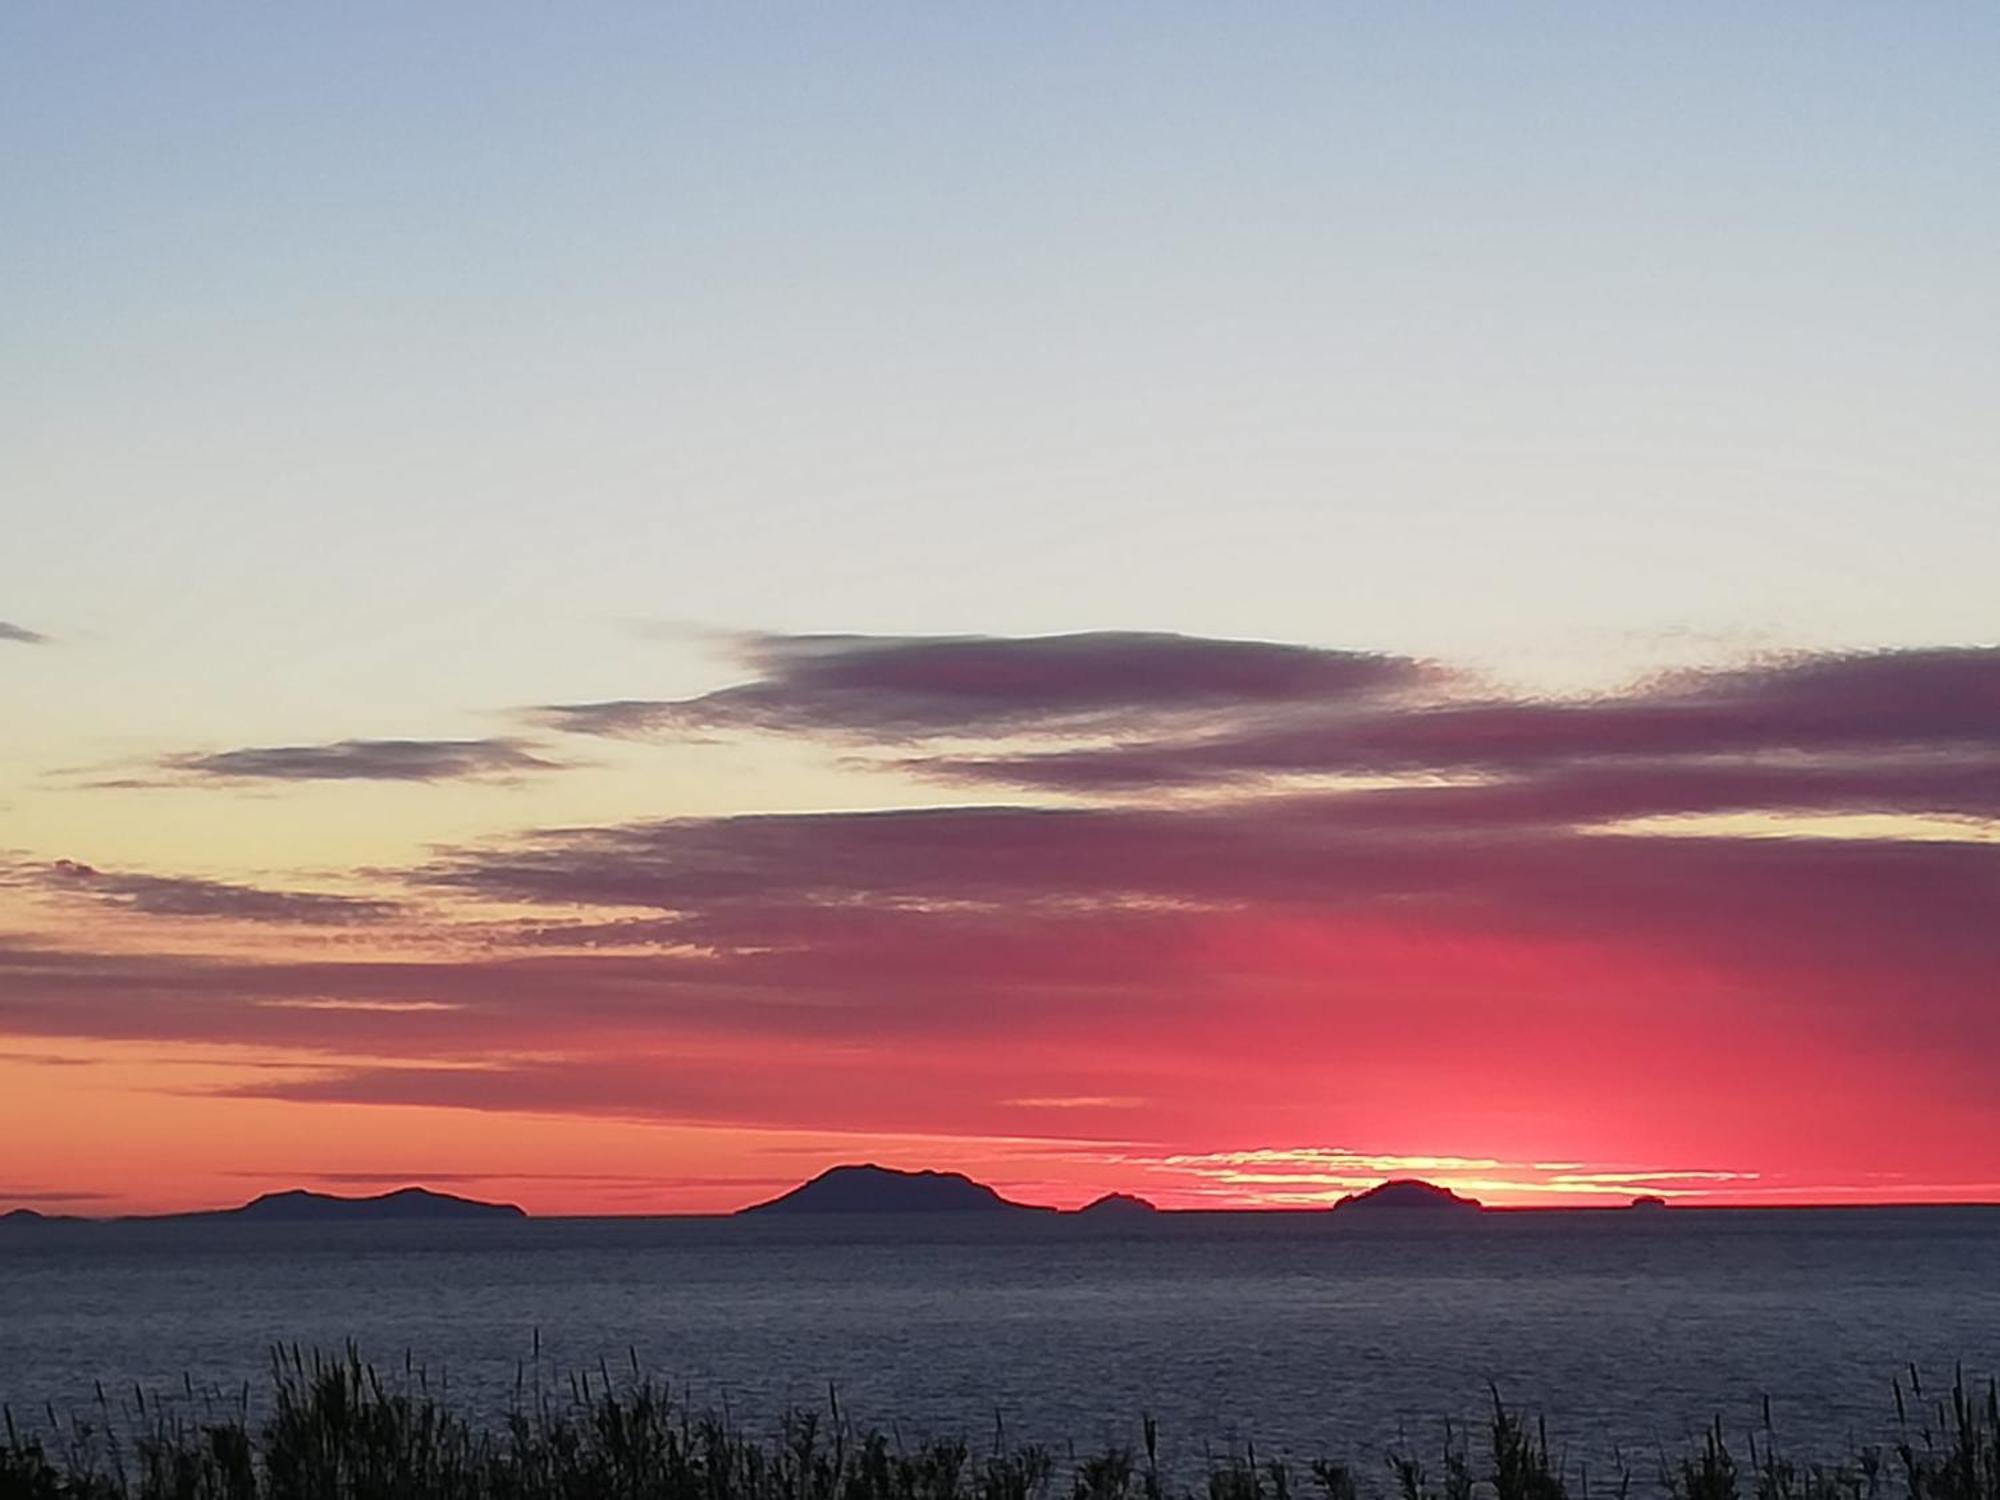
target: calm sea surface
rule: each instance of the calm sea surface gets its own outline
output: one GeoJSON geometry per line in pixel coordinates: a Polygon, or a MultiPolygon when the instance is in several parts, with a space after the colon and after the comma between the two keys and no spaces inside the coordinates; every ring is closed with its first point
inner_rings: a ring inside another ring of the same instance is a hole
{"type": "Polygon", "coordinates": [[[1368,1457],[1403,1435],[1433,1452],[1443,1418],[1477,1414],[1488,1383],[1549,1418],[1552,1440],[1599,1465],[1619,1446],[1642,1471],[1716,1414],[1741,1431],[1768,1394],[1781,1440],[1808,1455],[1885,1435],[1894,1418],[1889,1379],[1911,1360],[1945,1383],[1956,1360],[1981,1376],[2000,1369],[2000,1209],[1490,1214],[1448,1223],[1299,1215],[1175,1215],[1129,1224],[927,1216],[790,1220],[587,1220],[321,1228],[235,1224],[51,1225],[0,1231],[0,1398],[21,1414],[88,1407],[99,1379],[111,1394],[262,1384],[271,1343],[359,1344],[367,1355],[400,1371],[406,1349],[474,1413],[503,1414],[538,1329],[546,1373],[637,1359],[702,1405],[761,1426],[792,1405],[822,1403],[830,1384],[858,1419],[985,1440],[999,1417],[1010,1439],[1081,1447],[1135,1440],[1141,1414],[1156,1414],[1175,1461],[1254,1443],[1259,1455],[1368,1457]]]}

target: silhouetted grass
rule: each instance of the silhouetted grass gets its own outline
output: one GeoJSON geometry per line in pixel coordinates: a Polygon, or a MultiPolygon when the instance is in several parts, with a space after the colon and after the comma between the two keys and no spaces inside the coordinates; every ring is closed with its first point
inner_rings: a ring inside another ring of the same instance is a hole
{"type": "MultiPolygon", "coordinates": [[[[269,1416],[252,1418],[248,1389],[225,1401],[211,1395],[165,1411],[135,1390],[133,1404],[116,1413],[100,1388],[95,1411],[24,1434],[8,1411],[0,1435],[0,1500],[785,1500],[1620,1500],[1629,1500],[1636,1478],[1621,1462],[1608,1487],[1551,1452],[1545,1426],[1507,1407],[1496,1390],[1480,1451],[1449,1425],[1431,1463],[1400,1446],[1373,1472],[1324,1459],[1300,1471],[1250,1452],[1210,1462],[1203,1484],[1174,1487],[1162,1478],[1156,1425],[1145,1420],[1141,1452],[1115,1446],[1081,1458],[996,1441],[977,1455],[963,1439],[934,1439],[909,1447],[878,1431],[856,1431],[831,1395],[825,1412],[795,1412],[774,1437],[746,1436],[720,1417],[693,1413],[636,1367],[618,1381],[605,1369],[572,1377],[562,1398],[519,1379],[511,1413],[497,1429],[471,1424],[431,1391],[426,1373],[406,1362],[402,1380],[389,1385],[351,1349],[338,1358],[290,1350],[274,1353],[269,1416]]],[[[2000,1393],[1957,1380],[1942,1398],[1927,1397],[1914,1370],[1893,1386],[1899,1436],[1889,1449],[1865,1448],[1844,1461],[1799,1463],[1778,1452],[1766,1404],[1762,1429],[1746,1434],[1740,1462],[1719,1422],[1642,1483],[1665,1500],[2000,1500],[2000,1393]]]]}

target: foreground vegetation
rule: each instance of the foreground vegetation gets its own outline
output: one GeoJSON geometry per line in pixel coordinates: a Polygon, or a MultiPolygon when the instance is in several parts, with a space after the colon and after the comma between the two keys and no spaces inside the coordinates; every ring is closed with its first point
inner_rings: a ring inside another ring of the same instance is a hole
{"type": "MultiPolygon", "coordinates": [[[[352,1351],[336,1359],[292,1350],[274,1356],[271,1415],[253,1421],[246,1393],[227,1413],[167,1414],[137,1398],[130,1413],[141,1435],[125,1440],[100,1392],[96,1418],[49,1419],[46,1433],[25,1434],[8,1411],[0,1435],[0,1500],[610,1500],[1383,1500],[1591,1500],[1593,1477],[1552,1456],[1546,1432],[1495,1397],[1479,1444],[1449,1429],[1431,1461],[1393,1448],[1379,1467],[1319,1461],[1301,1470],[1248,1453],[1212,1462],[1200,1483],[1175,1486],[1162,1473],[1153,1423],[1145,1422],[1140,1449],[1112,1448],[1084,1458],[998,1442],[979,1454],[962,1440],[932,1440],[910,1448],[879,1432],[855,1432],[832,1399],[825,1413],[796,1413],[774,1438],[747,1437],[720,1419],[692,1414],[636,1369],[622,1382],[603,1371],[570,1380],[564,1399],[522,1390],[502,1428],[488,1431],[452,1413],[414,1368],[390,1386],[352,1351]]],[[[1768,1423],[1733,1448],[1719,1423],[1679,1455],[1664,1455],[1643,1475],[1626,1466],[1594,1486],[1597,1496],[1623,1500],[1641,1490],[1677,1500],[2000,1500],[2000,1394],[1957,1380],[1943,1397],[1926,1393],[1914,1372],[1894,1386],[1898,1439],[1839,1461],[1799,1463],[1778,1453],[1768,1423]]]]}

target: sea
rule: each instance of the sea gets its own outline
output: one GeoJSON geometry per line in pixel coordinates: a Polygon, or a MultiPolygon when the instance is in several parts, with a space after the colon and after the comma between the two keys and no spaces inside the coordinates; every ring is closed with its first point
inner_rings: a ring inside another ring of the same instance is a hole
{"type": "Polygon", "coordinates": [[[1156,1418],[1165,1462],[1179,1470],[1224,1455],[1376,1464],[1398,1450],[1435,1458],[1447,1426],[1477,1435],[1494,1394],[1546,1420],[1552,1450],[1608,1481],[1619,1465],[1645,1479],[1718,1420],[1741,1452],[1753,1432],[1801,1458],[1842,1456],[1897,1436],[1895,1389],[1914,1365],[1928,1393],[2000,1371],[2000,1208],[1676,1210],[1343,1214],[1166,1214],[1130,1220],[971,1214],[296,1225],[217,1222],[50,1223],[0,1229],[0,1398],[22,1426],[133,1409],[263,1397],[274,1346],[359,1350],[394,1382],[417,1378],[480,1421],[495,1422],[536,1387],[565,1394],[575,1371],[646,1372],[744,1429],[775,1428],[788,1410],[827,1407],[901,1435],[1044,1444],[1060,1455],[1139,1443],[1142,1420],[1156,1418]]]}

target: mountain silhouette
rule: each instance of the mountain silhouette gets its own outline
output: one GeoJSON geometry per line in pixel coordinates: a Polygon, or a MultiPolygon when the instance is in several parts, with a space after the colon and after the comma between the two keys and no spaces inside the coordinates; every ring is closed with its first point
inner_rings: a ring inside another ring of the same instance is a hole
{"type": "Polygon", "coordinates": [[[1395,1211],[1408,1210],[1429,1212],[1448,1211],[1468,1212],[1481,1210],[1483,1206],[1478,1200],[1456,1194],[1442,1187],[1416,1179],[1389,1180],[1363,1192],[1348,1195],[1333,1205],[1333,1211],[1395,1211]]]}
{"type": "Polygon", "coordinates": [[[977,1212],[1046,1212],[1051,1210],[1004,1199],[994,1189],[955,1172],[905,1171],[868,1164],[837,1165],[778,1197],[737,1211],[742,1214],[977,1212]]]}
{"type": "Polygon", "coordinates": [[[515,1219],[527,1217],[524,1210],[513,1204],[485,1202],[417,1187],[410,1187],[367,1197],[343,1197],[302,1189],[266,1193],[238,1207],[177,1216],[182,1218],[233,1219],[262,1222],[374,1222],[445,1219],[515,1219]]]}

